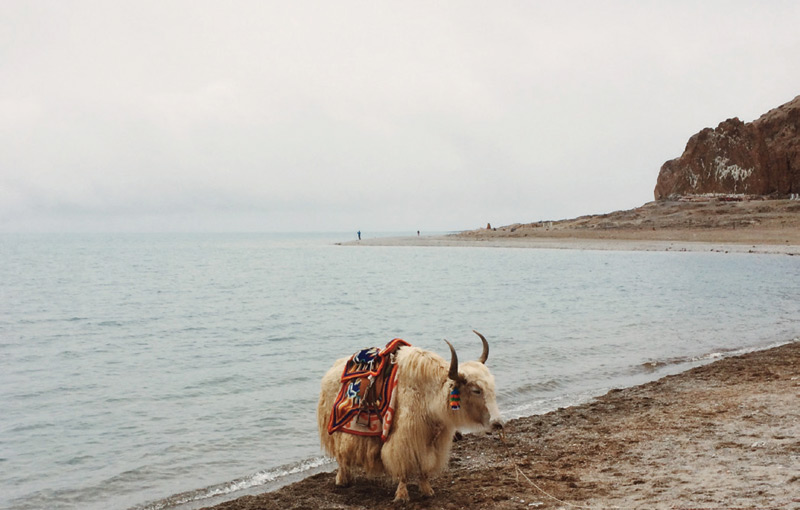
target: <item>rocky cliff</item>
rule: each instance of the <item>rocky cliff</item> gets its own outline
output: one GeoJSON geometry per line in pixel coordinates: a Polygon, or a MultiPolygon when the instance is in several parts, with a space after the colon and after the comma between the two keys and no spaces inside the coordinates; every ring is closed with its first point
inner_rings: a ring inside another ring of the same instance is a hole
{"type": "Polygon", "coordinates": [[[766,113],[753,122],[744,123],[735,117],[720,123],[716,129],[706,128],[690,138],[683,153],[679,158],[668,161],[661,167],[654,193],[657,200],[678,196],[711,193],[783,196],[800,193],[800,95],[791,101],[766,113]]]}

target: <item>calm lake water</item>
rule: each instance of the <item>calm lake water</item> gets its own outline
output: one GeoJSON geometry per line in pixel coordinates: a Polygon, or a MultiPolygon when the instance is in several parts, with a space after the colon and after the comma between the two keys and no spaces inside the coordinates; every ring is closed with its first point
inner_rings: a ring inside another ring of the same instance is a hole
{"type": "Polygon", "coordinates": [[[453,342],[462,360],[478,357],[482,345],[471,329],[482,331],[492,346],[488,364],[497,378],[499,406],[506,418],[539,413],[586,400],[609,389],[643,382],[730,354],[786,342],[800,337],[800,258],[790,256],[476,248],[352,247],[333,245],[353,235],[198,234],[194,235],[0,235],[0,507],[16,509],[151,509],[200,506],[285,482],[331,465],[319,450],[314,416],[319,380],[334,359],[399,337],[448,357],[443,337],[453,342]]]}

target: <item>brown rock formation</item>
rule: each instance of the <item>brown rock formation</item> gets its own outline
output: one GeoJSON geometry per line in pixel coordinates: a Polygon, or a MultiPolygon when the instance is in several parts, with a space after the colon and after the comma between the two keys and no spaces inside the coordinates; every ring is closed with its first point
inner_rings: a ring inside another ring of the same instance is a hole
{"type": "Polygon", "coordinates": [[[779,196],[800,193],[800,95],[791,101],[766,113],[752,123],[744,123],[735,117],[720,123],[716,129],[706,128],[690,138],[682,157],[668,161],[661,167],[654,192],[656,200],[677,196],[710,193],[759,195],[774,195],[779,196]]]}

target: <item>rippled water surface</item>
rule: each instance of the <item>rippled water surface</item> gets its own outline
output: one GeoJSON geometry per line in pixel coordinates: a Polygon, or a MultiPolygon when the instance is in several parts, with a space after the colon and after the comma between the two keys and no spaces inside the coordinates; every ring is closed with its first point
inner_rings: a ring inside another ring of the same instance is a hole
{"type": "Polygon", "coordinates": [[[0,242],[0,508],[169,508],[181,503],[207,504],[214,495],[232,496],[324,467],[317,441],[314,416],[319,380],[333,359],[400,337],[446,356],[445,337],[452,341],[464,360],[480,354],[480,342],[469,330],[482,331],[492,344],[488,364],[497,378],[499,405],[507,418],[536,413],[585,400],[612,387],[638,383],[734,352],[786,342],[800,336],[800,258],[785,256],[470,248],[343,247],[332,244],[349,236],[323,235],[2,235],[0,242]]]}

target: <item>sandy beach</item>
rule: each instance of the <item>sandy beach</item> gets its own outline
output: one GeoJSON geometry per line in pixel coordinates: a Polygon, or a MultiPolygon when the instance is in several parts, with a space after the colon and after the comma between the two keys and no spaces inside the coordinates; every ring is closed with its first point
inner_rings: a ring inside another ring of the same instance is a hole
{"type": "Polygon", "coordinates": [[[470,230],[450,235],[383,238],[370,238],[367,234],[363,240],[343,242],[342,245],[381,246],[468,246],[520,248],[635,251],[677,251],[800,255],[800,200],[766,200],[759,198],[733,200],[729,197],[695,197],[691,199],[651,202],[634,209],[556,221],[541,221],[470,230]]]}
{"type": "MultiPolygon", "coordinates": [[[[512,420],[507,424],[505,441],[496,435],[468,435],[454,446],[449,469],[434,481],[435,497],[426,500],[412,487],[412,501],[402,508],[433,509],[490,508],[494,509],[643,508],[701,508],[800,509],[800,342],[796,341],[778,347],[724,359],[640,386],[614,390],[584,405],[560,409],[547,414],[512,420]]],[[[322,473],[270,493],[244,497],[215,506],[213,510],[367,509],[392,507],[394,486],[386,480],[362,480],[348,489],[334,488],[333,473],[322,473]]]]}
{"type": "Polygon", "coordinates": [[[800,255],[800,244],[749,244],[725,242],[707,242],[684,240],[634,239],[612,238],[566,237],[534,237],[468,236],[461,233],[452,235],[391,237],[367,239],[339,243],[344,246],[390,246],[459,247],[514,248],[541,249],[591,250],[618,251],[653,251],[743,253],[794,255],[800,255]]]}

